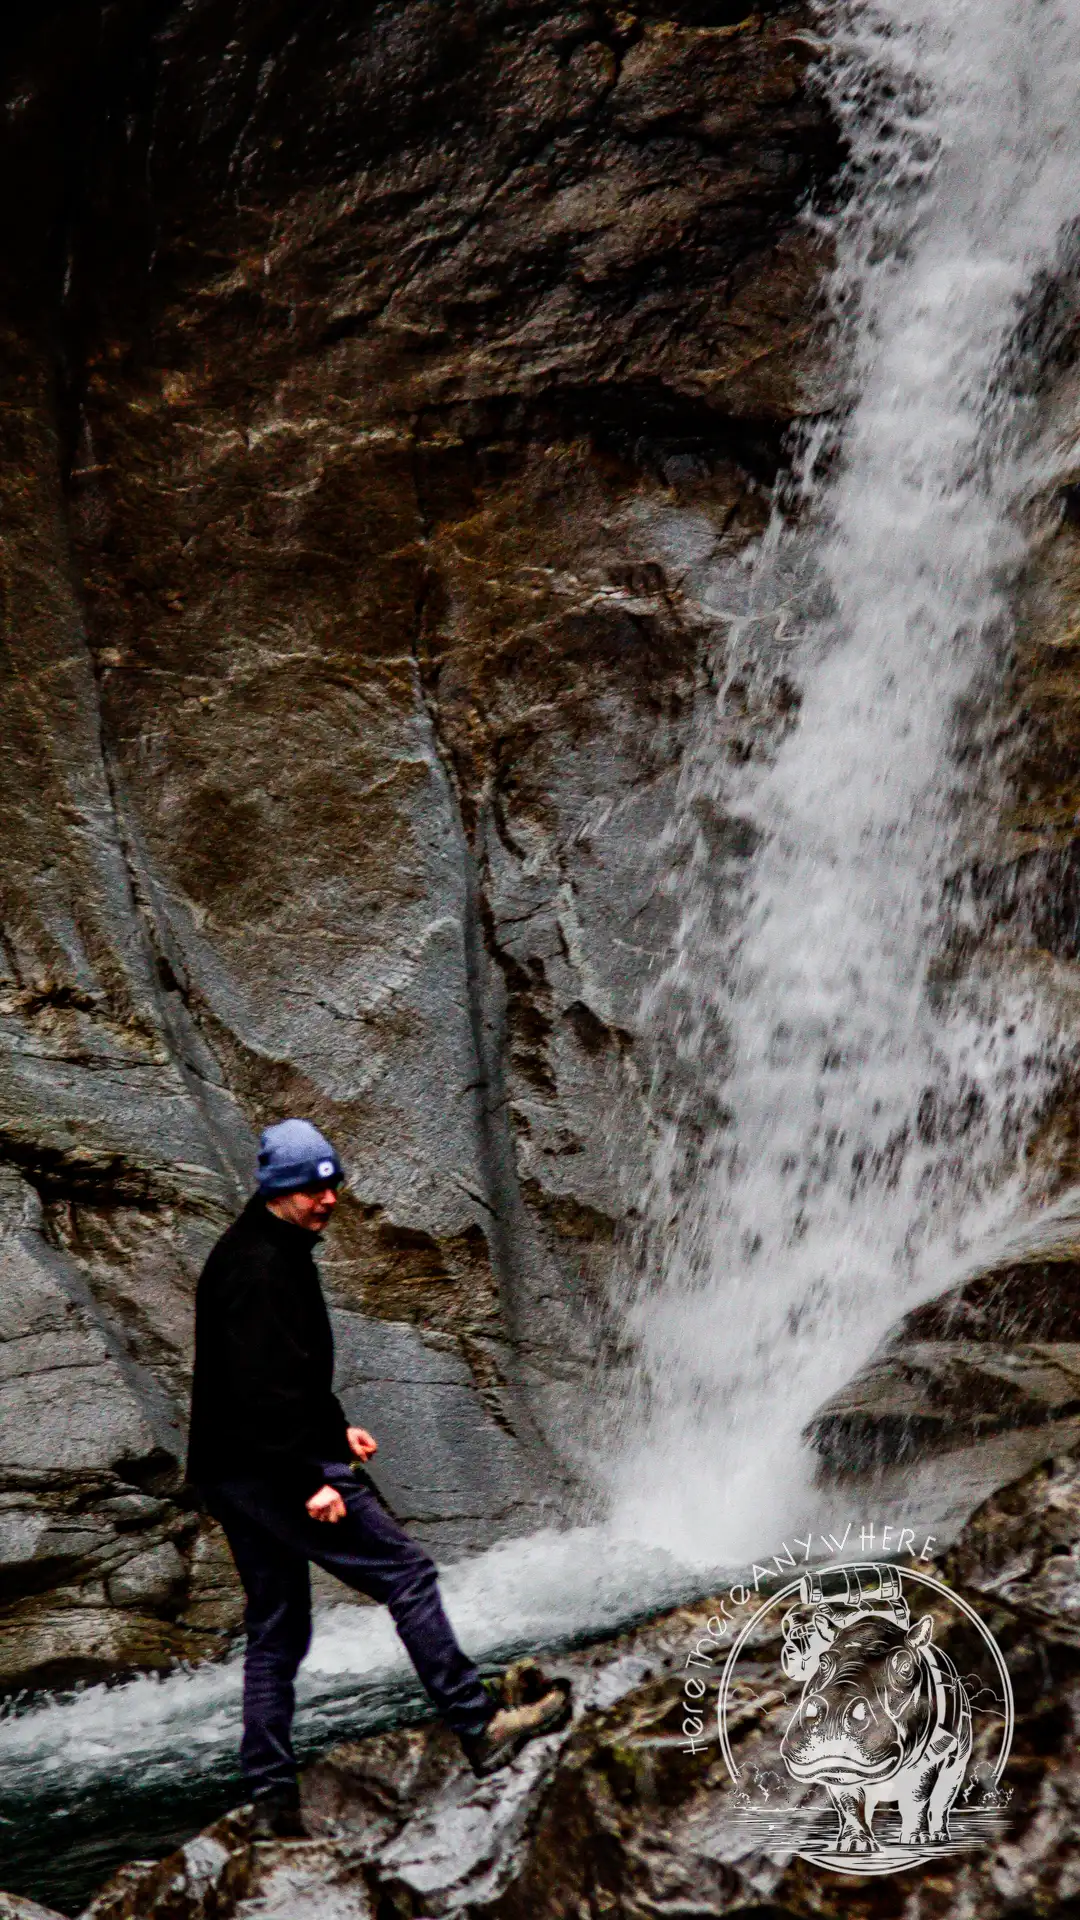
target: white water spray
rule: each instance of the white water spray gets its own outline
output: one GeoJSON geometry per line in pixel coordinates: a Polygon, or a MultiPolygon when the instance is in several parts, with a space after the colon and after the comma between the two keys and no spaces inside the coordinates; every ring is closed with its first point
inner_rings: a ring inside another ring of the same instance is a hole
{"type": "MultiPolygon", "coordinates": [[[[237,1775],[241,1720],[242,1663],[239,1650],[223,1662],[26,1703],[0,1714],[0,1866],[3,1879],[53,1880],[56,1863],[81,1893],[134,1851],[166,1847],[241,1796],[237,1775]]],[[[610,1632],[653,1607],[674,1606],[697,1592],[695,1575],[676,1565],[668,1554],[579,1528],[507,1541],[442,1573],[443,1596],[461,1642],[476,1660],[500,1663],[535,1648],[553,1648],[610,1632]]],[[[322,1611],[298,1687],[297,1741],[303,1755],[426,1711],[423,1696],[385,1608],[347,1604],[322,1611]]]]}
{"type": "Polygon", "coordinates": [[[1038,1059],[1049,1043],[1036,1007],[974,990],[935,991],[933,974],[963,909],[946,909],[947,884],[978,837],[971,752],[971,707],[993,694],[1022,539],[1017,509],[1027,486],[1023,403],[1017,396],[1017,328],[1080,213],[1080,96],[1073,6],[1043,0],[885,0],[823,9],[831,50],[826,80],[852,152],[846,206],[833,225],[835,334],[852,398],[832,470],[789,537],[777,519],[756,560],[742,618],[732,626],[722,694],[683,776],[667,850],[683,905],[676,955],[647,1008],[659,1031],[675,1039],[681,1095],[669,1103],[653,1170],[648,1251],[661,1260],[630,1312],[648,1394],[620,1463],[617,1506],[625,1523],[691,1557],[759,1555],[810,1503],[800,1432],[819,1405],[852,1374],[905,1306],[946,1286],[964,1250],[1022,1205],[1018,1145],[1045,1078],[1038,1059]],[[797,712],[775,727],[772,750],[740,769],[728,749],[748,705],[767,711],[778,687],[797,712]],[[732,861],[716,858],[718,814],[757,850],[732,901],[732,861]],[[687,1139],[704,1100],[720,1113],[703,1146],[687,1139]]]}
{"type": "MultiPolygon", "coordinates": [[[[929,978],[941,941],[943,886],[973,834],[954,751],[957,708],[993,670],[1021,541],[1014,509],[1026,486],[1022,431],[1006,365],[1019,316],[1043,270],[1051,270],[1080,192],[1080,97],[1070,5],[1052,0],[888,0],[828,11],[833,101],[852,144],[851,195],[835,226],[837,339],[854,396],[837,465],[794,542],[776,524],[743,591],[720,704],[684,775],[669,853],[691,852],[677,956],[651,999],[656,1023],[670,1026],[688,1085],[682,1117],[722,1103],[727,1112],[695,1156],[676,1113],[659,1147],[650,1203],[657,1236],[673,1246],[660,1286],[640,1297],[633,1316],[651,1396],[638,1445],[625,1448],[615,1527],[669,1544],[685,1563],[733,1563],[775,1546],[804,1493],[796,1474],[801,1426],[909,1301],[945,1283],[970,1242],[1013,1214],[1020,1193],[1008,1142],[1033,1094],[1027,1063],[1040,1044],[1032,1009],[988,1009],[959,994],[935,1008],[929,978]],[[797,686],[801,704],[772,757],[740,770],[725,754],[740,703],[766,709],[779,682],[797,686]],[[716,815],[742,823],[724,843],[758,847],[747,878],[731,891],[736,854],[718,869],[716,815]]],[[[240,1670],[237,1662],[35,1705],[0,1724],[1,1848],[39,1811],[43,1842],[108,1789],[139,1803],[136,1789],[182,1797],[197,1779],[236,1764],[240,1670]]],[[[469,1650],[495,1655],[603,1629],[688,1590],[686,1570],[605,1530],[507,1544],[450,1576],[447,1598],[469,1650]]],[[[366,1608],[324,1617],[304,1681],[301,1732],[310,1742],[390,1716],[413,1694],[385,1615],[366,1608]]],[[[720,576],[702,591],[728,598],[738,584],[720,576]]]]}

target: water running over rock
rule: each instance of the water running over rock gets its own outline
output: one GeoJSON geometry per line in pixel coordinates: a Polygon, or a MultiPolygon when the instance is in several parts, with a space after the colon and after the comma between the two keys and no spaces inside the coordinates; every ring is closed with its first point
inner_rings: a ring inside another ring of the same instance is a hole
{"type": "MultiPolygon", "coordinates": [[[[242,1662],[238,1651],[226,1661],[30,1701],[0,1717],[0,1885],[30,1889],[54,1903],[77,1906],[118,1861],[160,1852],[236,1802],[240,1792],[236,1768],[241,1726],[242,1662]]],[[[504,1543],[445,1572],[442,1589],[458,1634],[475,1658],[493,1667],[532,1648],[572,1645],[699,1592],[702,1572],[679,1567],[664,1553],[577,1528],[504,1543]]],[[[331,1740],[426,1716],[426,1704],[385,1609],[347,1604],[322,1611],[298,1687],[298,1745],[305,1757],[324,1749],[331,1740]]]]}
{"type": "MultiPolygon", "coordinates": [[[[826,81],[852,151],[846,207],[829,228],[836,255],[834,347],[852,398],[836,447],[828,431],[805,449],[797,532],[775,521],[752,567],[716,566],[717,535],[634,481],[617,530],[642,567],[592,584],[593,559],[561,558],[553,635],[596,605],[663,637],[673,604],[652,557],[671,561],[714,619],[729,611],[720,698],[684,773],[667,853],[682,914],[677,955],[650,995],[649,1018],[675,1037],[679,1077],[658,1150],[648,1206],[660,1235],[677,1227],[658,1291],[639,1297],[632,1314],[648,1390],[642,1443],[625,1451],[615,1532],[514,1548],[527,1579],[498,1584],[487,1561],[458,1577],[496,1608],[458,1616],[472,1647],[494,1653],[596,1629],[680,1590],[679,1568],[633,1549],[612,1566],[617,1531],[669,1542],[700,1566],[770,1545],[803,1495],[796,1472],[800,1428],[906,1303],[941,1286],[1019,1203],[1018,1151],[1053,1048],[1033,1008],[956,979],[968,902],[954,880],[969,858],[994,781],[971,712],[993,689],[1005,648],[1009,589],[1024,550],[1017,514],[1029,478],[1017,326],[1066,241],[1079,142],[1065,7],[995,0],[898,0],[821,15],[834,50],[826,81]],[[934,979],[951,946],[953,986],[934,979]],[[551,1604],[527,1605],[548,1580],[551,1604]]],[[[518,1070],[529,1075],[528,1183],[540,1165],[572,1236],[600,1230],[601,1158],[576,1202],[566,1169],[579,1137],[556,1128],[546,1045],[556,1013],[585,1059],[622,1062],[631,988],[608,989],[577,924],[589,886],[552,854],[539,920],[538,853],[494,843],[481,877],[508,871],[497,927],[518,1070]],[[541,930],[543,966],[523,944],[524,926],[541,930]],[[568,940],[576,973],[558,973],[568,940]]],[[[194,1769],[212,1775],[235,1745],[238,1673],[232,1664],[36,1707],[0,1731],[6,1783],[48,1809],[93,1796],[103,1779],[142,1777],[180,1798],[194,1769]]],[[[325,1624],[308,1682],[309,1737],[408,1705],[382,1622],[368,1613],[325,1624]]],[[[689,35],[649,29],[617,80],[618,124],[635,134],[646,112],[668,140],[673,96],[686,111],[689,35]]],[[[617,803],[609,838],[585,835],[596,871],[628,872],[643,816],[617,803]]],[[[443,634],[430,635],[431,711],[442,728],[457,726],[453,674],[440,681],[443,634]]],[[[604,643],[637,688],[660,673],[661,653],[631,660],[625,625],[604,643]]],[[[611,708],[600,696],[571,737],[610,744],[611,708]]],[[[694,463],[681,451],[664,468],[664,500],[677,498],[694,463]]],[[[618,938],[597,937],[597,952],[622,951],[628,890],[613,882],[618,938]]],[[[628,792],[651,791],[656,768],[626,751],[628,792]]],[[[753,420],[779,403],[755,389],[727,403],[753,420]]],[[[426,553],[437,558],[442,497],[432,485],[426,553]]],[[[578,846],[591,812],[575,799],[566,844],[578,846]]],[[[551,646],[560,688],[586,672],[551,646]]],[[[748,88],[725,72],[711,92],[743,100],[748,88]]],[[[611,767],[603,760],[595,784],[610,812],[611,767]]],[[[761,115],[775,129],[780,112],[771,93],[761,115]]],[[[589,631],[582,658],[607,659],[589,631]]],[[[490,722],[500,754],[511,723],[490,722]]],[[[582,518],[558,506],[559,534],[582,518]]],[[[626,180],[623,152],[604,177],[626,180]]],[[[537,653],[531,624],[520,657],[537,653]]]]}
{"type": "Polygon", "coordinates": [[[645,1378],[616,1481],[625,1518],[679,1549],[748,1555],[807,1507],[799,1434],[817,1407],[858,1366],[906,1303],[944,1288],[979,1243],[1023,1208],[1022,1152],[1052,1069],[1052,1023],[1023,989],[996,990],[963,960],[976,928],[962,873],[993,830],[997,795],[992,756],[980,750],[978,717],[1000,686],[1009,632],[1010,595],[1025,549],[1019,510],[1031,481],[1019,333],[1047,275],[1063,261],[1075,216],[1080,134],[1070,9],[1026,0],[890,0],[822,9],[831,45],[822,72],[850,151],[844,208],[826,227],[834,250],[832,344],[851,398],[836,439],[809,435],[799,471],[796,531],[778,514],[750,569],[706,576],[696,590],[729,613],[720,691],[685,771],[663,858],[682,911],[675,956],[649,994],[648,1015],[677,1055],[662,1088],[641,1285],[629,1314],[645,1378]]]}

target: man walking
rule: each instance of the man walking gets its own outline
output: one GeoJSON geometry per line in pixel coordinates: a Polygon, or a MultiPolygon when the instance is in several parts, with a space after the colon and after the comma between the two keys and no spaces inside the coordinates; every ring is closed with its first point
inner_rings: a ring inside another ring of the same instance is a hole
{"type": "Polygon", "coordinates": [[[351,1471],[376,1453],[376,1441],[362,1428],[349,1426],[332,1390],[334,1342],[312,1252],[335,1207],[343,1170],[331,1143],[306,1120],[289,1119],[265,1129],[258,1154],[258,1191],[214,1247],[198,1284],[188,1476],[225,1532],[247,1597],[242,1771],[255,1803],[256,1833],[281,1837],[303,1834],[291,1737],[295,1674],[309,1646],[311,1630],[309,1563],[313,1561],[354,1589],[386,1604],[419,1678],[480,1776],[508,1763],[528,1740],[565,1724],[570,1708],[568,1685],[552,1681],[540,1698],[523,1705],[499,1705],[459,1646],[441,1603],[434,1564],[390,1515],[369,1483],[351,1471]]]}

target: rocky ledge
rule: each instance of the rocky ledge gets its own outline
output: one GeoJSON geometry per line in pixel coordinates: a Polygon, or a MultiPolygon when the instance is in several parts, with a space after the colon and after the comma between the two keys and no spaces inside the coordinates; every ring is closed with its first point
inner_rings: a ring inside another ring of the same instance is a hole
{"type": "MultiPolygon", "coordinates": [[[[1045,1460],[982,1505],[934,1572],[979,1614],[1003,1651],[1016,1699],[1016,1736],[984,1847],[974,1852],[951,1852],[887,1878],[829,1872],[789,1852],[761,1848],[762,1824],[746,1821],[746,1793],[734,1789],[708,1726],[722,1654],[714,1661],[702,1707],[707,1735],[689,1744],[684,1727],[686,1658],[701,1641],[718,1601],[706,1600],[556,1663],[576,1679],[577,1701],[573,1726],[528,1750],[509,1772],[479,1784],[467,1773],[452,1741],[438,1725],[404,1729],[336,1748],[307,1772],[302,1789],[311,1838],[304,1842],[252,1843],[243,1810],[219,1821],[163,1862],[136,1862],[118,1873],[89,1906],[82,1920],[229,1920],[229,1916],[288,1915],[290,1920],[418,1920],[418,1916],[485,1916],[485,1920],[666,1916],[697,1920],[721,1914],[785,1917],[873,1912],[923,1920],[928,1915],[1074,1916],[1079,1885],[1077,1708],[1080,1701],[1080,1453],[1045,1460]]],[[[752,1648],[750,1677],[727,1721],[741,1778],[768,1784],[757,1762],[790,1716],[792,1688],[767,1683],[779,1668],[776,1630],[760,1630],[752,1648]]],[[[47,1920],[44,1909],[0,1895],[0,1920],[47,1920]]],[[[933,1607],[940,1644],[948,1648],[950,1630],[933,1607]]]]}
{"type": "MultiPolygon", "coordinates": [[[[983,1273],[904,1317],[866,1367],[818,1413],[811,1432],[816,1446],[834,1473],[859,1474],[981,1443],[996,1434],[1076,1424],[1080,1413],[1080,1269],[1073,1231],[1051,1257],[1035,1257],[983,1273]]],[[[1062,1445],[1056,1433],[1046,1446],[1062,1445]]]]}

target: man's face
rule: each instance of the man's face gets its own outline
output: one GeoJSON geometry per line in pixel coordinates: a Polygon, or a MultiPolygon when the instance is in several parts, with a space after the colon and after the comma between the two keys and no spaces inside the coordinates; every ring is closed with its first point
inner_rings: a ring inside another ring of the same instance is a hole
{"type": "Polygon", "coordinates": [[[334,1185],[318,1185],[278,1196],[266,1204],[279,1218],[317,1234],[324,1230],[337,1203],[337,1193],[334,1185]]]}

